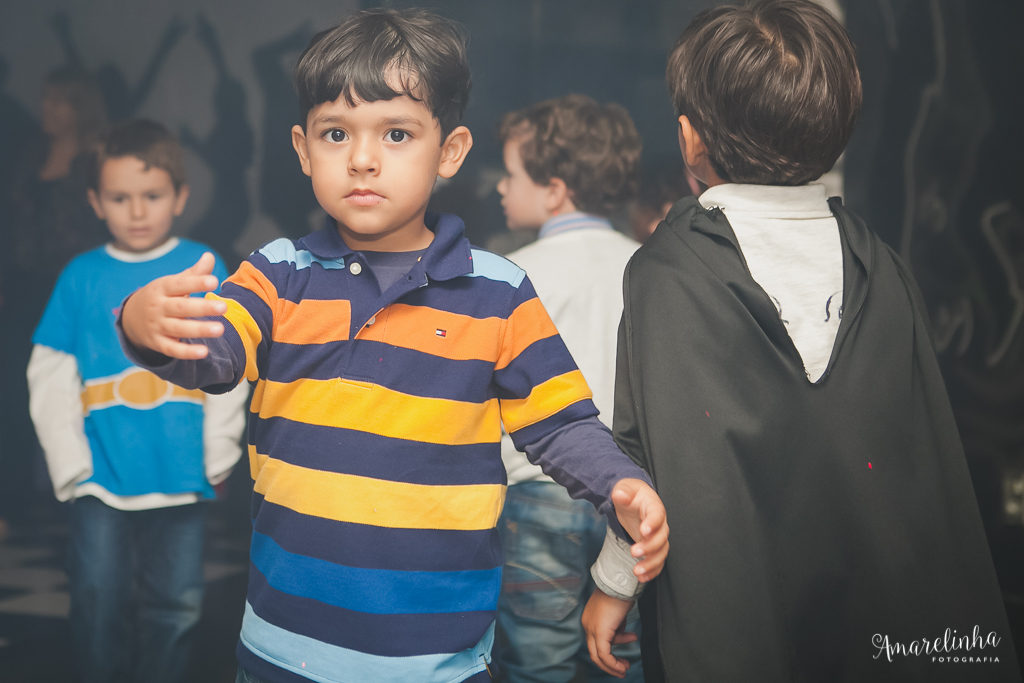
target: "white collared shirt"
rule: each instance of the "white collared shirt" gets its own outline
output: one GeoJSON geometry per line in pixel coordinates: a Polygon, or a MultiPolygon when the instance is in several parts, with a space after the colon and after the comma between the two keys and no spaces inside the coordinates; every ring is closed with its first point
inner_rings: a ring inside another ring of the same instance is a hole
{"type": "Polygon", "coordinates": [[[728,183],[710,188],[698,197],[702,207],[721,209],[732,227],[751,276],[772,300],[802,360],[809,381],[814,382],[821,378],[828,364],[839,327],[843,294],[843,263],[838,224],[829,207],[824,185],[812,184],[792,187],[728,183]]]}

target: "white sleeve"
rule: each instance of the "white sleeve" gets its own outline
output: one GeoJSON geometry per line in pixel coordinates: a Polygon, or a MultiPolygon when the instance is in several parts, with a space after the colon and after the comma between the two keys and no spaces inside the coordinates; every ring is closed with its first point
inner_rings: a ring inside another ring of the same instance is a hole
{"type": "Polygon", "coordinates": [[[226,479],[240,458],[242,451],[240,442],[246,421],[245,409],[249,396],[250,384],[243,380],[233,389],[223,394],[207,394],[204,403],[204,421],[203,425],[204,457],[206,477],[211,484],[217,485],[226,479]]]}
{"type": "Polygon", "coordinates": [[[33,348],[27,370],[30,414],[40,443],[44,451],[46,461],[56,498],[63,502],[73,498],[75,486],[93,474],[92,455],[84,429],[83,405],[81,400],[82,384],[76,359],[72,355],[37,343],[33,348]]]}
{"type": "Polygon", "coordinates": [[[616,535],[609,526],[600,554],[590,570],[597,587],[607,595],[623,600],[633,600],[642,592],[643,586],[633,573],[633,567],[641,560],[631,555],[630,544],[616,535]]]}

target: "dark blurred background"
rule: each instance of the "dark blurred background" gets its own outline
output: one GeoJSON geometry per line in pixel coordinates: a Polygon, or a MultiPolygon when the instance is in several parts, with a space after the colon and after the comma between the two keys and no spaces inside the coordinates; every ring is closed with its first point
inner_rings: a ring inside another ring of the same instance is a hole
{"type": "MultiPolygon", "coordinates": [[[[859,51],[866,102],[856,134],[829,185],[910,263],[924,294],[1018,644],[1024,641],[1024,136],[1018,123],[1024,116],[1024,3],[1014,0],[834,0],[826,4],[843,17],[859,51]]],[[[313,195],[289,145],[297,108],[290,81],[291,66],[314,32],[333,25],[351,10],[380,3],[190,0],[162,4],[150,0],[39,0],[0,5],[0,186],[7,187],[26,171],[25,160],[43,137],[40,120],[44,78],[58,66],[81,66],[95,73],[112,119],[142,115],[161,120],[185,142],[192,197],[176,232],[214,245],[231,263],[278,235],[299,236],[319,222],[313,195]]],[[[468,28],[474,87],[465,121],[475,135],[475,147],[458,177],[437,189],[435,207],[463,215],[471,239],[480,244],[500,243],[504,225],[494,186],[502,171],[495,130],[502,113],[550,97],[576,91],[628,107],[643,137],[645,166],[657,173],[679,172],[675,125],[662,78],[666,53],[691,16],[714,2],[591,0],[453,0],[386,5],[433,7],[468,28]]],[[[6,362],[0,399],[0,517],[7,521],[6,541],[0,543],[0,681],[66,680],[66,630],[62,618],[61,522],[39,456],[24,439],[23,364],[6,362]]],[[[205,664],[195,680],[228,680],[244,586],[245,510],[248,480],[243,463],[214,509],[205,664]]],[[[0,300],[4,356],[14,360],[24,331],[7,323],[25,291],[6,277],[0,300]]],[[[5,203],[0,221],[4,245],[26,242],[26,227],[11,220],[5,203]]]]}

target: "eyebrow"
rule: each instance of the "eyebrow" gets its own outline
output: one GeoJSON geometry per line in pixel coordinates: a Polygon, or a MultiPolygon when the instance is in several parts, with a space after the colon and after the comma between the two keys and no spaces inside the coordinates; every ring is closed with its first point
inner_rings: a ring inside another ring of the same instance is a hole
{"type": "MultiPolygon", "coordinates": [[[[416,118],[412,117],[395,117],[391,118],[383,118],[378,121],[378,126],[423,126],[422,122],[416,118]]],[[[332,125],[346,122],[345,117],[341,116],[328,114],[318,117],[313,121],[314,125],[332,125]]]]}

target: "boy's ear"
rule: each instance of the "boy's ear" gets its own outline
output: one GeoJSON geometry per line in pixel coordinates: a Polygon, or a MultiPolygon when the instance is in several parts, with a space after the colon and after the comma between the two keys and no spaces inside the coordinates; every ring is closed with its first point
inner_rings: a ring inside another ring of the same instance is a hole
{"type": "Polygon", "coordinates": [[[301,125],[295,124],[292,129],[292,145],[298,156],[302,170],[305,175],[310,176],[311,172],[306,135],[304,130],[301,125]]]}
{"type": "Polygon", "coordinates": [[[437,175],[443,178],[450,178],[455,175],[466,158],[473,144],[473,139],[469,129],[464,126],[458,126],[448,135],[442,145],[441,156],[438,168],[437,175]]]}
{"type": "Polygon", "coordinates": [[[702,140],[699,134],[694,128],[686,115],[680,115],[678,119],[679,125],[679,129],[678,133],[680,150],[682,154],[684,162],[687,167],[693,168],[698,166],[707,157],[707,149],[702,140]]]}
{"type": "Polygon", "coordinates": [[[186,184],[182,184],[177,191],[174,207],[174,216],[180,216],[183,212],[190,194],[190,187],[186,184]]]}
{"type": "Polygon", "coordinates": [[[547,191],[545,195],[545,210],[552,216],[575,211],[576,208],[569,190],[565,182],[560,178],[556,177],[552,177],[545,187],[547,191]]]}
{"type": "Polygon", "coordinates": [[[95,190],[90,187],[87,191],[87,198],[97,217],[101,220],[105,220],[105,216],[97,194],[95,190]]]}

